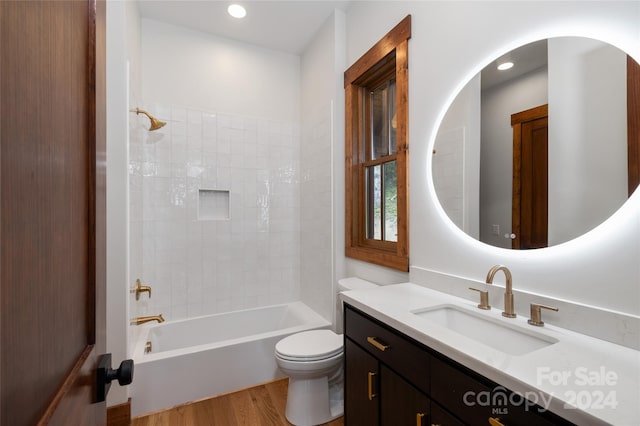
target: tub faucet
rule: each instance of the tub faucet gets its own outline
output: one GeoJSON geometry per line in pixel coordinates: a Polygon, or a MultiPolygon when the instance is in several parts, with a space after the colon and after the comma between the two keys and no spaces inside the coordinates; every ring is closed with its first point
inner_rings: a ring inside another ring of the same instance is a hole
{"type": "Polygon", "coordinates": [[[486,278],[486,283],[492,284],[495,275],[497,271],[501,270],[504,272],[506,279],[506,284],[504,296],[504,311],[502,312],[502,316],[510,318],[515,318],[516,314],[514,311],[514,296],[512,290],[512,276],[510,270],[506,266],[502,265],[494,265],[489,271],[486,278]]]}
{"type": "Polygon", "coordinates": [[[156,322],[161,323],[165,321],[161,313],[160,315],[154,316],[145,316],[132,319],[130,323],[132,325],[140,325],[149,322],[154,321],[158,321],[156,322]]]}

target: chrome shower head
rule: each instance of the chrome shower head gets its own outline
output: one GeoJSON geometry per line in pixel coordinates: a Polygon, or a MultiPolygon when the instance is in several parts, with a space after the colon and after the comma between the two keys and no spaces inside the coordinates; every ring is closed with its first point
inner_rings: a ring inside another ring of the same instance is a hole
{"type": "Polygon", "coordinates": [[[153,131],[158,129],[166,125],[166,122],[163,122],[157,119],[147,112],[138,108],[134,109],[136,110],[132,110],[132,112],[136,112],[136,114],[141,114],[141,113],[147,116],[150,120],[150,126],[149,131],[153,131]]]}

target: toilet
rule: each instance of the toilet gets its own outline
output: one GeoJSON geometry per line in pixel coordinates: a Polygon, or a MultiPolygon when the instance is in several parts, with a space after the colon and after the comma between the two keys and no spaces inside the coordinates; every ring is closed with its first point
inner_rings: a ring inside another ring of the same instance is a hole
{"type": "MultiPolygon", "coordinates": [[[[278,367],[289,379],[285,418],[295,426],[310,426],[328,422],[343,415],[343,335],[323,329],[302,332],[291,335],[279,341],[275,347],[275,357],[278,367]]],[[[357,278],[346,278],[338,281],[338,292],[357,289],[374,288],[376,284],[357,278]]],[[[339,325],[341,331],[342,305],[339,301],[337,316],[339,325]]]]}

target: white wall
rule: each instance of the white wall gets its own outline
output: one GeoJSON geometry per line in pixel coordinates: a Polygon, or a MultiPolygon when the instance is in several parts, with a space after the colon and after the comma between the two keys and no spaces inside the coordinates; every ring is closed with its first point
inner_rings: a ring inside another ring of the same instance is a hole
{"type": "MultiPolygon", "coordinates": [[[[140,55],[141,43],[141,20],[136,3],[132,1],[126,1],[126,26],[125,31],[128,35],[125,45],[127,60],[126,70],[128,103],[126,108],[127,118],[127,143],[126,172],[128,185],[126,195],[128,204],[126,209],[128,222],[127,237],[128,242],[127,255],[128,275],[126,281],[128,295],[127,299],[129,318],[135,318],[142,315],[140,305],[133,294],[128,289],[134,287],[137,279],[144,278],[143,269],[143,251],[142,192],[142,179],[133,173],[129,161],[132,156],[141,151],[145,141],[146,131],[144,127],[142,117],[131,112],[136,108],[143,107],[141,83],[141,59],[140,55]]],[[[128,343],[130,349],[136,337],[135,333],[129,333],[128,343]]],[[[142,282],[143,286],[149,282],[142,282]]],[[[128,333],[132,329],[128,327],[128,333]]]]}
{"type": "Polygon", "coordinates": [[[333,185],[334,155],[333,146],[335,142],[334,127],[336,122],[343,120],[343,106],[342,74],[344,67],[344,56],[342,47],[344,43],[344,12],[336,11],[327,20],[307,47],[301,59],[302,89],[302,143],[300,152],[301,172],[301,195],[300,199],[301,227],[300,257],[301,267],[300,281],[301,289],[301,300],[328,319],[333,319],[335,273],[334,268],[334,213],[333,206],[335,189],[333,185]]]}
{"type": "Polygon", "coordinates": [[[618,49],[596,40],[570,38],[549,39],[549,187],[554,189],[549,191],[549,245],[567,241],[597,226],[627,200],[627,152],[626,55],[618,49]]]}
{"type": "MultiPolygon", "coordinates": [[[[351,64],[407,14],[412,14],[412,37],[409,42],[410,180],[410,263],[416,270],[422,268],[483,281],[489,268],[496,263],[506,264],[513,271],[514,287],[540,294],[639,315],[640,309],[640,193],[636,193],[612,218],[592,232],[571,242],[547,249],[531,251],[516,251],[493,248],[471,239],[450,222],[440,207],[434,194],[429,157],[441,118],[459,89],[491,60],[525,43],[554,36],[571,35],[597,37],[631,54],[637,61],[640,57],[640,2],[586,2],[354,2],[347,14],[347,65],[351,64]]],[[[383,268],[361,268],[360,262],[348,261],[350,272],[377,277],[378,281],[391,281],[396,277],[383,268]]]]}
{"type": "Polygon", "coordinates": [[[511,234],[512,205],[513,131],[510,120],[511,114],[519,112],[548,103],[547,88],[547,68],[543,67],[500,85],[491,88],[482,92],[482,142],[480,166],[480,240],[497,247],[511,248],[511,239],[504,238],[504,234],[511,234]],[[492,233],[492,227],[495,223],[500,227],[500,232],[497,236],[492,233]]]}
{"type": "Polygon", "coordinates": [[[154,103],[169,105],[185,105],[196,109],[213,111],[285,121],[298,121],[300,117],[300,56],[260,48],[252,45],[198,32],[148,19],[142,19],[142,44],[141,55],[143,66],[142,86],[144,101],[149,104],[154,103]]]}
{"type": "MultiPolygon", "coordinates": [[[[109,1],[107,5],[107,158],[107,335],[107,352],[112,354],[115,367],[123,360],[129,358],[128,344],[129,288],[132,283],[129,276],[129,219],[128,190],[129,186],[128,173],[128,129],[131,116],[129,109],[130,101],[129,96],[135,91],[130,89],[130,69],[135,75],[138,68],[139,30],[139,17],[135,3],[131,2],[109,1]]],[[[125,403],[128,396],[128,389],[115,384],[111,387],[107,400],[108,406],[125,403]]],[[[131,84],[133,89],[137,88],[140,80],[132,79],[131,84]]]]}

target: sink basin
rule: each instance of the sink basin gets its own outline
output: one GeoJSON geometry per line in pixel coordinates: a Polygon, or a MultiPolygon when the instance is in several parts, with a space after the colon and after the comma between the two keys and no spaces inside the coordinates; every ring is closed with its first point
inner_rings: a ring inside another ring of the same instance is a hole
{"type": "Polygon", "coordinates": [[[411,312],[424,319],[442,326],[454,332],[508,354],[513,355],[523,355],[558,342],[557,340],[531,330],[527,330],[513,324],[505,323],[509,319],[492,318],[452,305],[441,305],[435,307],[411,312]]]}

